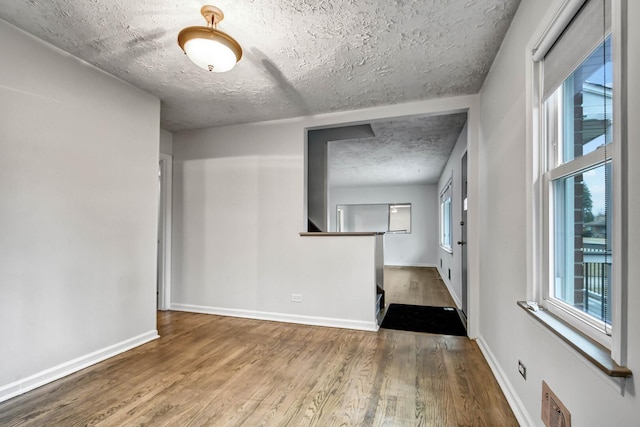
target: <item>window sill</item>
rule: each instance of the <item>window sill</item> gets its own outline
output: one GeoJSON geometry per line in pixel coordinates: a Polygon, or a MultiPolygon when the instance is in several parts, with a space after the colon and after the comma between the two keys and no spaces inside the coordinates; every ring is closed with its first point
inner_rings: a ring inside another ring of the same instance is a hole
{"type": "Polygon", "coordinates": [[[574,349],[592,363],[603,372],[609,376],[623,378],[632,376],[632,372],[626,367],[620,366],[611,359],[610,352],[605,348],[599,344],[587,338],[545,310],[541,309],[534,311],[530,309],[525,301],[518,301],[517,303],[522,309],[574,349]]]}

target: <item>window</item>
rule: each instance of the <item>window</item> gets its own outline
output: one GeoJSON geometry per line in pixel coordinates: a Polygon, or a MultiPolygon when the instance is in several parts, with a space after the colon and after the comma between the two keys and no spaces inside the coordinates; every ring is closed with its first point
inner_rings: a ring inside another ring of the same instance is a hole
{"type": "Polygon", "coordinates": [[[337,220],[336,231],[341,232],[381,232],[396,233],[400,234],[405,233],[411,233],[411,203],[403,203],[401,204],[365,204],[337,205],[337,220]]]}
{"type": "Polygon", "coordinates": [[[548,207],[550,214],[549,234],[550,267],[552,273],[546,300],[568,310],[592,326],[606,334],[610,334],[611,324],[611,268],[612,256],[610,243],[612,222],[611,217],[611,186],[612,150],[606,146],[611,144],[612,125],[611,114],[611,72],[607,73],[607,69],[611,70],[611,38],[609,37],[543,102],[547,120],[547,151],[549,155],[545,179],[549,186],[548,207]]]}
{"type": "Polygon", "coordinates": [[[445,250],[452,253],[452,210],[451,206],[452,198],[452,180],[450,179],[440,194],[440,246],[445,250]]]}
{"type": "Polygon", "coordinates": [[[388,231],[395,233],[411,233],[411,204],[393,204],[389,206],[389,222],[388,231]]]}
{"type": "Polygon", "coordinates": [[[548,310],[586,335],[611,349],[612,339],[617,327],[614,312],[619,309],[616,299],[620,294],[620,279],[614,274],[617,257],[614,248],[616,226],[620,228],[616,192],[620,195],[620,182],[613,179],[620,166],[616,152],[620,144],[614,117],[615,97],[613,47],[610,0],[589,0],[584,3],[571,0],[565,3],[577,5],[575,15],[553,37],[548,34],[539,45],[548,44],[547,53],[533,52],[540,79],[538,90],[540,126],[539,155],[540,210],[536,220],[541,233],[539,270],[541,283],[535,294],[548,310]]]}

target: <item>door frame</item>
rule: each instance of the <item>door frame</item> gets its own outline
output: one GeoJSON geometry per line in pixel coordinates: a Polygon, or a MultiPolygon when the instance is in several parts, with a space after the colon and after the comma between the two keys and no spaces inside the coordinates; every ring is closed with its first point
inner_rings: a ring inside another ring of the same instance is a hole
{"type": "Polygon", "coordinates": [[[467,249],[468,233],[468,154],[466,149],[460,157],[460,219],[460,262],[461,276],[462,310],[465,316],[468,317],[469,305],[468,272],[468,253],[467,249]]]}
{"type": "Polygon", "coordinates": [[[169,310],[171,306],[171,265],[172,207],[172,156],[164,153],[160,153],[159,160],[158,234],[157,238],[158,246],[157,269],[157,306],[158,310],[169,310]]]}

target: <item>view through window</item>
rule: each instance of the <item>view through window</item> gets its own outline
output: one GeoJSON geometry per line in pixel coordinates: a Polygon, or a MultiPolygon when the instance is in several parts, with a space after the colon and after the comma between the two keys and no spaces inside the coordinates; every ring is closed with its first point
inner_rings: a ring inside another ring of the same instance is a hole
{"type": "Polygon", "coordinates": [[[612,150],[608,147],[612,140],[612,80],[611,37],[609,36],[577,67],[547,99],[544,104],[547,126],[548,173],[550,188],[548,201],[551,215],[549,230],[551,282],[548,291],[548,299],[561,306],[565,305],[584,314],[589,322],[606,333],[611,329],[611,272],[612,254],[611,250],[612,220],[611,189],[612,150]]]}

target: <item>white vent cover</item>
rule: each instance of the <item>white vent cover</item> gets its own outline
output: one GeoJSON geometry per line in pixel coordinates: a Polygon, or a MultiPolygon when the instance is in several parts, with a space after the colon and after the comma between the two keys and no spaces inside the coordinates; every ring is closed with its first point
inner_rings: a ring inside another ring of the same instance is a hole
{"type": "Polygon", "coordinates": [[[571,414],[549,387],[544,380],[542,383],[542,412],[541,417],[546,427],[571,427],[571,414]]]}

